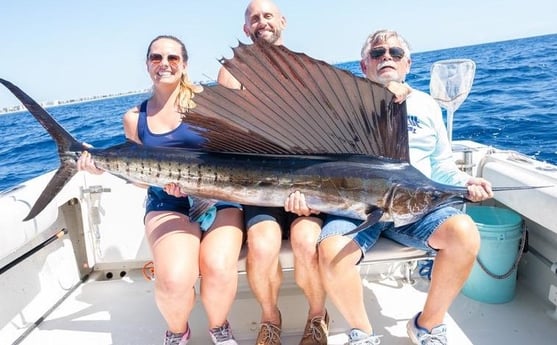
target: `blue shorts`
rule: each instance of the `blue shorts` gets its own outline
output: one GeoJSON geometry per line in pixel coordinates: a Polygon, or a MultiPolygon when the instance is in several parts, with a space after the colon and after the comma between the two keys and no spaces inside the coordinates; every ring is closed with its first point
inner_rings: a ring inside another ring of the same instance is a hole
{"type": "MultiPolygon", "coordinates": [[[[190,199],[187,197],[175,197],[166,193],[161,187],[149,187],[147,193],[146,208],[145,215],[152,211],[168,211],[180,213],[189,217],[189,213],[191,206],[190,199]]],[[[217,211],[228,208],[242,208],[240,204],[229,202],[219,201],[214,205],[217,211]]],[[[205,230],[209,228],[211,224],[203,224],[203,229],[205,230]]]]}
{"type": "MultiPolygon", "coordinates": [[[[432,234],[437,230],[439,226],[449,218],[456,215],[463,214],[463,212],[453,207],[442,207],[426,215],[416,222],[400,227],[394,227],[394,222],[379,222],[357,233],[349,235],[358,245],[361,249],[363,254],[370,250],[377,241],[380,235],[395,241],[403,245],[423,250],[430,253],[434,253],[436,249],[429,246],[428,241],[432,234]]],[[[342,235],[356,228],[363,221],[356,219],[329,215],[326,219],[318,242],[332,235],[342,235]]]]}
{"type": "MultiPolygon", "coordinates": [[[[284,207],[264,207],[244,205],[243,207],[244,211],[245,226],[248,231],[253,226],[263,221],[271,220],[278,223],[282,231],[283,239],[287,239],[289,235],[291,225],[293,221],[299,217],[297,214],[285,211],[284,207]]],[[[325,220],[327,215],[325,213],[322,213],[311,216],[325,220]]]]}

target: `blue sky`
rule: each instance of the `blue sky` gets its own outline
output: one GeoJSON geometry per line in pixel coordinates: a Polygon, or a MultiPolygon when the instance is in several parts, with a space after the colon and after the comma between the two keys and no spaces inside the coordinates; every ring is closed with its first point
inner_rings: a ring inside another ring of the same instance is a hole
{"type": "MultiPolygon", "coordinates": [[[[190,55],[189,68],[190,77],[195,81],[215,80],[219,66],[218,58],[232,56],[231,48],[239,41],[249,42],[242,30],[244,8],[249,0],[168,0],[162,1],[100,0],[92,1],[58,0],[46,1],[18,0],[2,2],[0,13],[0,77],[12,81],[37,101],[60,100],[144,89],[150,86],[144,60],[147,46],[151,39],[160,34],[172,34],[182,39],[186,44],[190,55]]],[[[387,28],[397,30],[408,39],[414,52],[418,52],[548,34],[557,33],[557,0],[469,0],[453,1],[447,0],[395,1],[349,0],[336,1],[318,0],[276,0],[288,22],[284,33],[285,45],[291,49],[333,63],[357,60],[362,43],[366,36],[377,29],[387,28]]],[[[0,91],[0,108],[19,103],[3,87],[0,91]]]]}

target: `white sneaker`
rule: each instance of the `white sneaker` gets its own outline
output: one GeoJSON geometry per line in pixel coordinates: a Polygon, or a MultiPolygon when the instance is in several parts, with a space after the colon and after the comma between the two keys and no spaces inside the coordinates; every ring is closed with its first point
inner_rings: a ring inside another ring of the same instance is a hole
{"type": "Polygon", "coordinates": [[[372,334],[370,335],[358,329],[352,329],[349,334],[349,342],[344,345],[379,345],[380,343],[380,339],[379,341],[380,336],[377,336],[372,334]]]}
{"type": "Polygon", "coordinates": [[[407,326],[407,332],[409,337],[414,344],[419,345],[447,345],[446,330],[446,325],[442,324],[435,327],[430,332],[426,329],[423,328],[418,325],[417,320],[421,314],[421,311],[408,321],[407,326]]]}
{"type": "Polygon", "coordinates": [[[187,345],[188,341],[191,337],[191,333],[189,325],[188,326],[187,331],[184,333],[173,333],[169,331],[166,331],[164,340],[163,345],[187,345]]]}
{"type": "Polygon", "coordinates": [[[214,328],[209,330],[210,335],[214,345],[238,345],[238,343],[236,342],[231,330],[230,325],[228,321],[226,321],[225,324],[220,327],[214,328]]]}

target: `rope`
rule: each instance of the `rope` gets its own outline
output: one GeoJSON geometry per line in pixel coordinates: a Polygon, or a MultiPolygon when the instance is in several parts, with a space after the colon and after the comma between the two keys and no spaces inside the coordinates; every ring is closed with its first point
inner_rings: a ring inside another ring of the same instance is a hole
{"type": "Polygon", "coordinates": [[[485,266],[478,256],[476,259],[477,262],[483,271],[491,277],[497,279],[505,279],[509,277],[518,266],[519,262],[521,258],[525,247],[526,241],[526,235],[527,233],[525,224],[523,224],[523,228],[521,241],[519,251],[516,259],[513,265],[509,270],[509,271],[504,274],[499,275],[492,272],[485,266]]]}

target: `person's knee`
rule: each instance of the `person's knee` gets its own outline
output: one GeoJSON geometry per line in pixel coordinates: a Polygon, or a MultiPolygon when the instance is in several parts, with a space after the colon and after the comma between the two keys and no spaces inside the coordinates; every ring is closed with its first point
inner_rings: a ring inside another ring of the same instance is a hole
{"type": "Polygon", "coordinates": [[[217,280],[228,281],[233,278],[237,276],[238,266],[238,257],[230,256],[219,255],[215,255],[200,262],[200,273],[203,278],[217,280]]]}
{"type": "Polygon", "coordinates": [[[247,240],[248,256],[254,258],[267,261],[271,257],[278,255],[282,242],[282,235],[278,224],[270,222],[262,222],[254,226],[248,230],[247,240]]]}
{"type": "MultiPolygon", "coordinates": [[[[294,255],[298,258],[304,258],[310,260],[317,256],[317,242],[319,234],[318,232],[306,231],[299,231],[295,233],[292,231],[290,239],[292,248],[294,255]]],[[[303,230],[309,230],[308,228],[303,230]]]]}
{"type": "Polygon", "coordinates": [[[457,215],[450,218],[443,224],[439,230],[443,232],[440,237],[444,243],[443,247],[453,252],[461,252],[463,251],[474,256],[478,254],[480,247],[480,235],[477,226],[470,216],[463,214],[457,215]]]}
{"type": "MultiPolygon", "coordinates": [[[[156,276],[156,283],[159,291],[167,295],[180,295],[187,292],[192,288],[193,284],[191,281],[191,278],[184,274],[160,274],[160,271],[156,276]]],[[[195,277],[194,282],[197,277],[195,277]]]]}
{"type": "Polygon", "coordinates": [[[458,217],[456,228],[457,235],[461,243],[467,248],[469,252],[475,256],[478,254],[480,247],[480,235],[477,226],[470,216],[466,215],[462,215],[458,217]]]}
{"type": "Polygon", "coordinates": [[[228,270],[215,267],[210,267],[212,268],[206,270],[201,273],[201,279],[207,284],[213,286],[222,287],[227,286],[232,283],[237,283],[238,277],[238,273],[237,269],[230,269],[228,270]]]}
{"type": "Polygon", "coordinates": [[[349,268],[351,266],[356,265],[349,260],[351,256],[348,249],[348,245],[347,245],[341,241],[342,236],[333,236],[323,240],[318,247],[318,261],[321,274],[327,279],[336,277],[338,273],[349,268]]]}

